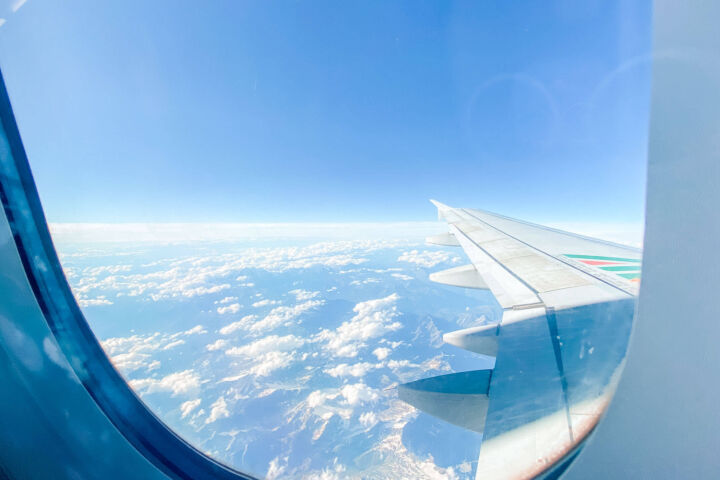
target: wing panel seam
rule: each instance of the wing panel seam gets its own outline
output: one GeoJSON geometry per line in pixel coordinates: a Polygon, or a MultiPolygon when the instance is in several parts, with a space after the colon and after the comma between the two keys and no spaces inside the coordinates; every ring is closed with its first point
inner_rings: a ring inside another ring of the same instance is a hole
{"type": "MultiPolygon", "coordinates": [[[[542,254],[558,261],[572,268],[572,269],[590,277],[624,293],[634,296],[631,292],[611,283],[588,272],[582,270],[576,266],[556,256],[550,254],[498,228],[486,222],[466,209],[461,209],[466,213],[471,216],[476,220],[504,235],[505,235],[542,254]]],[[[537,225],[528,223],[528,225],[535,226],[537,225]]],[[[479,248],[483,248],[478,245],[479,248]]]]}

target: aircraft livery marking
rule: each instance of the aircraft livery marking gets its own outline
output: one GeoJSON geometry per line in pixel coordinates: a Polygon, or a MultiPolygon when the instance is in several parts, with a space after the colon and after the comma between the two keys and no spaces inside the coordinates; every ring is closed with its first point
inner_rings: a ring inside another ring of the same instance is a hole
{"type": "Polygon", "coordinates": [[[575,260],[584,264],[589,265],[604,271],[610,272],[616,275],[634,282],[639,282],[641,275],[641,260],[635,259],[615,257],[588,255],[564,254],[565,257],[575,260]]]}

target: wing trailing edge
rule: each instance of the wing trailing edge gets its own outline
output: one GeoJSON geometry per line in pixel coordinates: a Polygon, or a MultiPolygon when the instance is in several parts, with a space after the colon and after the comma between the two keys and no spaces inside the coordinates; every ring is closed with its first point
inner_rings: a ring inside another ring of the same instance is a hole
{"type": "Polygon", "coordinates": [[[457,239],[453,234],[448,232],[448,233],[441,234],[432,236],[426,238],[426,243],[442,246],[461,246],[457,239]]]}

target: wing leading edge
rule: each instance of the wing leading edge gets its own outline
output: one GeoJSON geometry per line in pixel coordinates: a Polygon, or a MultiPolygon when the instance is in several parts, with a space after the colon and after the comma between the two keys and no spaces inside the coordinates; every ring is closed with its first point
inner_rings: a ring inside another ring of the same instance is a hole
{"type": "Polygon", "coordinates": [[[452,423],[484,434],[476,474],[477,479],[512,478],[533,478],[547,472],[552,465],[575,450],[592,430],[608,404],[624,360],[631,327],[641,268],[641,250],[541,226],[478,210],[454,208],[432,200],[440,217],[448,223],[450,232],[427,239],[431,244],[460,245],[471,261],[469,265],[431,274],[430,279],[447,285],[489,289],[503,309],[502,321],[447,333],[443,337],[445,342],[479,354],[495,357],[494,369],[447,375],[420,380],[399,386],[400,398],[422,410],[452,423]]]}

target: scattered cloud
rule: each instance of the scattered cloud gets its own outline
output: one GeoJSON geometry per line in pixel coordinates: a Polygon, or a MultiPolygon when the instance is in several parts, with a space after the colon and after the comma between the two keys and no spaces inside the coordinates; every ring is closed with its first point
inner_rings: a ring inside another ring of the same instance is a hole
{"type": "Polygon", "coordinates": [[[335,355],[341,357],[355,357],[360,349],[366,346],[365,342],[370,339],[379,337],[402,328],[402,324],[394,319],[399,315],[395,304],[400,297],[395,293],[386,297],[358,303],[354,308],[355,315],[351,320],[344,322],[335,330],[324,329],[315,336],[315,340],[324,343],[324,347],[335,355]]]}
{"type": "Polygon", "coordinates": [[[332,465],[327,467],[318,472],[311,472],[303,476],[303,480],[339,480],[348,477],[343,473],[346,471],[346,467],[340,463],[336,457],[332,465]]]}
{"type": "Polygon", "coordinates": [[[185,340],[179,339],[180,340],[176,340],[167,344],[163,347],[163,350],[168,350],[177,346],[181,345],[185,343],[185,340]]]}
{"type": "Polygon", "coordinates": [[[333,367],[324,369],[324,372],[333,377],[347,377],[351,376],[356,377],[361,377],[366,376],[367,372],[377,367],[378,366],[365,362],[349,364],[342,363],[333,367]]]}
{"type": "Polygon", "coordinates": [[[254,365],[248,370],[248,374],[259,376],[267,376],[271,373],[279,369],[285,368],[291,365],[296,359],[296,354],[292,352],[273,351],[264,354],[257,358],[254,365]]]}
{"type": "Polygon", "coordinates": [[[83,307],[96,306],[111,305],[114,303],[103,296],[98,297],[93,299],[89,299],[80,297],[77,297],[77,301],[80,306],[83,307]]]}
{"type": "Polygon", "coordinates": [[[408,262],[422,267],[429,268],[433,267],[439,264],[451,262],[452,263],[457,263],[460,261],[460,257],[449,252],[440,250],[435,251],[425,250],[426,251],[411,250],[403,253],[398,259],[399,262],[408,262]]]}
{"type": "Polygon", "coordinates": [[[354,406],[360,404],[377,401],[379,397],[375,390],[363,383],[357,383],[343,386],[340,392],[345,401],[350,405],[354,406]]]}
{"type": "Polygon", "coordinates": [[[129,383],[135,390],[141,393],[146,394],[161,392],[171,392],[173,396],[195,392],[200,388],[200,378],[198,374],[192,370],[188,369],[183,371],[169,374],[159,379],[153,378],[149,378],[130,380],[129,383]]]}
{"type": "Polygon", "coordinates": [[[307,342],[302,338],[291,335],[282,336],[272,335],[246,345],[229,348],[225,353],[229,356],[243,357],[246,361],[246,368],[245,372],[238,375],[234,378],[241,378],[246,374],[261,376],[266,376],[278,369],[287,367],[293,363],[297,358],[296,350],[304,345],[307,342]]]}
{"type": "Polygon", "coordinates": [[[227,296],[220,300],[213,302],[216,304],[226,304],[230,303],[237,302],[238,298],[237,296],[227,296]]]}
{"type": "Polygon", "coordinates": [[[228,341],[224,339],[219,339],[214,342],[210,344],[206,345],[206,350],[210,351],[214,351],[221,350],[227,347],[228,343],[228,341]]]}
{"type": "MultiPolygon", "coordinates": [[[[371,240],[324,242],[301,247],[259,248],[249,248],[237,253],[188,257],[177,259],[169,258],[143,264],[142,273],[135,272],[133,264],[125,263],[113,265],[88,267],[78,271],[69,266],[65,269],[73,280],[74,291],[79,300],[84,300],[86,306],[108,304],[98,301],[100,293],[109,299],[113,296],[143,297],[153,301],[176,299],[188,299],[200,296],[213,295],[234,288],[251,287],[255,285],[243,271],[250,269],[259,269],[275,273],[319,267],[332,268],[355,266],[366,263],[368,254],[379,249],[408,245],[407,241],[371,240]]],[[[299,289],[291,291],[300,302],[316,298],[319,293],[299,289]]],[[[238,303],[235,295],[226,295],[216,303],[222,305],[238,303]]],[[[66,228],[73,230],[72,225],[56,226],[55,230],[62,232],[66,228]]],[[[65,254],[62,258],[75,258],[70,254],[65,254]]]]}
{"type": "Polygon", "coordinates": [[[372,353],[377,357],[377,359],[381,361],[387,358],[391,352],[391,350],[387,348],[383,347],[380,347],[375,349],[372,353]]]}
{"type": "Polygon", "coordinates": [[[13,0],[11,3],[11,8],[12,12],[16,12],[25,4],[27,0],[13,0]]]}
{"type": "Polygon", "coordinates": [[[372,427],[378,423],[378,418],[377,414],[371,411],[369,411],[360,415],[358,419],[361,425],[367,429],[372,427]]]}
{"type": "Polygon", "coordinates": [[[378,278],[375,278],[372,277],[361,280],[355,280],[349,283],[352,285],[357,285],[355,286],[363,285],[380,283],[382,281],[378,278]]]}
{"type": "Polygon", "coordinates": [[[254,323],[250,326],[250,330],[256,333],[260,333],[267,332],[281,325],[285,326],[289,324],[295,319],[306,312],[314,309],[324,304],[324,300],[310,300],[293,306],[280,306],[272,309],[269,314],[262,319],[254,323]]]}
{"type": "Polygon", "coordinates": [[[407,281],[412,280],[415,278],[413,277],[405,274],[397,273],[392,273],[391,276],[398,279],[407,281]]]}
{"type": "Polygon", "coordinates": [[[288,292],[290,294],[295,296],[296,300],[300,302],[313,299],[319,296],[322,293],[318,291],[309,291],[301,289],[296,289],[288,292]]]}
{"type": "MultiPolygon", "coordinates": [[[[219,432],[228,423],[219,420],[242,414],[242,400],[271,397],[288,423],[280,422],[292,434],[309,427],[309,441],[336,434],[341,425],[350,425],[354,432],[371,429],[375,444],[369,455],[381,454],[383,474],[396,467],[406,478],[453,478],[453,469],[438,469],[431,460],[419,459],[423,470],[414,467],[416,460],[409,451],[392,452],[389,446],[397,446],[388,435],[401,434],[404,425],[417,411],[397,406],[395,391],[383,389],[400,381],[420,378],[432,370],[444,371],[450,367],[441,355],[428,360],[419,355],[407,360],[392,351],[400,343],[397,332],[407,322],[411,338],[416,322],[404,321],[398,306],[400,297],[381,288],[345,289],[355,296],[364,291],[373,293],[355,304],[351,314],[347,314],[347,296],[326,293],[338,291],[332,280],[359,285],[413,280],[414,267],[380,269],[369,253],[375,249],[390,248],[386,242],[323,242],[305,247],[248,249],[230,254],[206,254],[148,262],[144,255],[141,268],[135,269],[125,259],[107,267],[74,267],[78,298],[115,300],[122,296],[135,297],[136,302],[160,301],[187,302],[185,307],[199,311],[204,324],[170,334],[153,333],[105,340],[103,345],[124,374],[136,372],[130,383],[141,395],[163,393],[168,399],[173,419],[184,418],[191,429],[212,433],[212,439],[204,447],[214,455],[222,454],[230,439],[216,443],[224,435],[245,439],[251,430],[219,432]],[[313,277],[323,267],[330,275],[328,284],[289,277],[288,290],[272,290],[270,281],[261,280],[262,289],[240,290],[253,284],[256,269],[274,274],[259,274],[258,279],[271,278],[276,273],[313,268],[313,277]],[[332,311],[318,327],[319,311],[332,311]],[[256,307],[259,314],[242,316],[250,310],[242,305],[256,307]],[[348,276],[337,276],[343,270],[348,276]]],[[[310,471],[283,456],[290,453],[279,448],[267,468],[267,478],[298,476],[321,479],[342,478],[356,474],[355,466],[349,471],[337,460],[322,470],[310,471]]],[[[456,262],[453,256],[444,252],[412,250],[411,244],[402,243],[402,249],[393,251],[389,258],[423,267],[436,262],[456,262]]],[[[166,305],[147,307],[165,309],[166,305]]]]}
{"type": "MultiPolygon", "coordinates": [[[[267,472],[265,476],[267,480],[274,480],[280,477],[285,471],[286,465],[280,465],[280,459],[277,457],[270,461],[267,472]]],[[[283,459],[285,464],[287,463],[288,458],[283,459]]]]}
{"type": "Polygon", "coordinates": [[[206,425],[212,423],[222,418],[226,418],[230,416],[230,413],[227,407],[227,404],[224,397],[220,396],[211,406],[211,410],[210,413],[205,421],[206,425]]]}
{"type": "Polygon", "coordinates": [[[144,335],[135,335],[128,337],[111,337],[100,343],[116,367],[126,374],[137,370],[144,369],[149,372],[157,368],[161,364],[156,360],[151,360],[154,352],[171,349],[186,342],[179,337],[207,333],[202,325],[198,325],[188,330],[171,334],[162,334],[158,332],[144,335]]]}
{"type": "Polygon", "coordinates": [[[242,356],[253,357],[274,351],[288,351],[297,349],[305,344],[305,339],[292,335],[281,336],[274,335],[270,335],[246,345],[232,348],[226,351],[226,355],[237,356],[242,356]]]}
{"type": "Polygon", "coordinates": [[[182,333],[185,335],[202,334],[208,333],[206,329],[201,325],[197,325],[182,333]]]}
{"type": "Polygon", "coordinates": [[[257,315],[250,314],[243,317],[239,320],[223,327],[218,331],[222,335],[228,335],[236,331],[241,330],[247,330],[254,320],[258,319],[257,315]]]}
{"type": "Polygon", "coordinates": [[[181,418],[185,418],[201,404],[201,399],[197,398],[199,399],[191,400],[187,401],[181,404],[181,418]]]}
{"type": "Polygon", "coordinates": [[[281,302],[275,300],[265,299],[253,303],[252,306],[256,308],[258,308],[280,304],[281,302]]]}
{"type": "Polygon", "coordinates": [[[220,307],[217,308],[217,313],[221,315],[226,314],[234,314],[239,312],[239,311],[242,307],[243,306],[238,303],[233,303],[231,304],[226,306],[220,307]]]}

